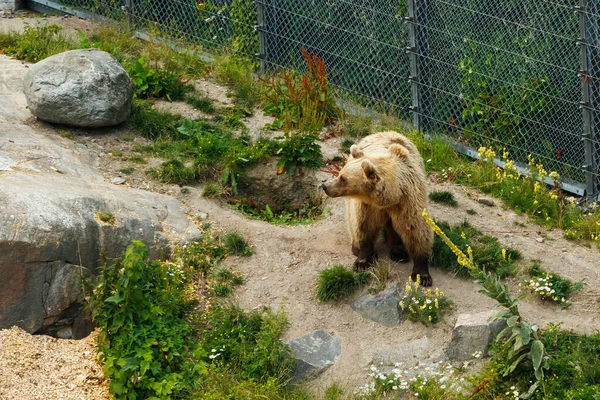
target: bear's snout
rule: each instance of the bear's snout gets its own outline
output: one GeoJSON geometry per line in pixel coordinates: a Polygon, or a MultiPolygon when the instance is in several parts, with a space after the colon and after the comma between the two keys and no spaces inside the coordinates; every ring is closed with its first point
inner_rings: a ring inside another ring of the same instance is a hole
{"type": "Polygon", "coordinates": [[[336,188],[335,181],[327,184],[325,184],[325,183],[320,186],[328,197],[338,197],[339,195],[338,191],[336,188]]]}

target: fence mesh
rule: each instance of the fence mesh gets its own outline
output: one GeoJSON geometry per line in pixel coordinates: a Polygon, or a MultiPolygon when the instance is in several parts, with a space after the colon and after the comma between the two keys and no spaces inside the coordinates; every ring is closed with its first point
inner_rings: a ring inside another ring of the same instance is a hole
{"type": "Polygon", "coordinates": [[[581,84],[579,76],[579,48],[575,45],[579,29],[578,17],[569,6],[548,1],[505,0],[501,1],[453,0],[416,0],[414,22],[419,29],[420,50],[417,55],[420,68],[418,79],[422,100],[419,110],[422,114],[424,127],[442,132],[472,147],[490,146],[496,149],[506,149],[515,161],[527,163],[529,154],[543,163],[546,167],[574,180],[583,181],[584,147],[580,138],[583,130],[582,113],[578,106],[581,99],[581,84]]]}
{"type": "Polygon", "coordinates": [[[397,2],[386,0],[311,0],[307,1],[289,0],[260,0],[263,6],[265,43],[264,60],[271,66],[288,67],[303,70],[303,61],[300,51],[303,46],[323,59],[328,71],[330,82],[343,90],[348,97],[363,105],[370,106],[382,106],[387,110],[391,109],[404,116],[408,116],[408,108],[410,104],[409,61],[404,52],[408,39],[408,30],[402,19],[402,10],[397,2]]]}
{"type": "Polygon", "coordinates": [[[324,59],[332,84],[347,98],[365,106],[382,108],[408,120],[416,114],[420,130],[440,133],[473,148],[488,146],[509,151],[511,159],[527,164],[529,155],[563,176],[581,183],[588,181],[588,195],[600,190],[600,54],[597,4],[595,0],[259,0],[208,0],[204,1],[184,0],[62,0],[62,4],[86,9],[112,19],[129,21],[137,29],[160,33],[217,52],[225,49],[248,57],[260,52],[260,58],[269,67],[303,70],[302,46],[324,59]],[[583,71],[580,57],[582,45],[586,49],[587,70],[583,71]],[[589,85],[589,99],[582,104],[582,85],[589,85]],[[590,123],[585,127],[586,111],[590,123]],[[591,134],[582,141],[584,131],[591,134]],[[264,45],[259,49],[259,34],[264,45]]]}

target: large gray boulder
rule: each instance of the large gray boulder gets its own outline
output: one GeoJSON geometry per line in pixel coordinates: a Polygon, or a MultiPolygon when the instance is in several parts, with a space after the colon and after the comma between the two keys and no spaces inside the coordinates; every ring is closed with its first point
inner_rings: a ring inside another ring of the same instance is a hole
{"type": "Polygon", "coordinates": [[[29,109],[38,118],[49,122],[81,127],[100,127],[116,125],[128,119],[130,115],[133,90],[129,76],[117,60],[108,53],[97,49],[84,49],[64,52],[47,58],[31,66],[24,78],[23,87],[29,109]]]}
{"type": "Polygon", "coordinates": [[[30,127],[16,123],[5,122],[0,125],[0,245],[0,329],[16,325],[30,332],[53,332],[53,326],[59,328],[77,321],[80,297],[80,278],[86,274],[95,272],[102,256],[113,258],[119,256],[134,239],[145,242],[153,256],[167,256],[174,241],[186,241],[200,234],[180,209],[178,201],[171,197],[111,184],[97,171],[97,150],[72,141],[35,132],[30,127]],[[115,220],[106,222],[99,217],[98,212],[111,213],[115,220]]]}

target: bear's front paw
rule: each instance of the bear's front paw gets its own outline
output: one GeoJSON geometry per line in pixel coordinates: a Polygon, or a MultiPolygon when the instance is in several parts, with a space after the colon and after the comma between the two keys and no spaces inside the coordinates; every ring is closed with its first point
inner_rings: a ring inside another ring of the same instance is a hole
{"type": "Polygon", "coordinates": [[[353,266],[353,270],[356,272],[362,272],[368,269],[371,265],[373,260],[371,259],[361,259],[357,258],[354,263],[353,266]]]}
{"type": "Polygon", "coordinates": [[[411,280],[414,282],[419,281],[420,285],[424,287],[428,287],[432,286],[433,282],[432,276],[427,273],[425,274],[412,273],[411,276],[411,280]]]}

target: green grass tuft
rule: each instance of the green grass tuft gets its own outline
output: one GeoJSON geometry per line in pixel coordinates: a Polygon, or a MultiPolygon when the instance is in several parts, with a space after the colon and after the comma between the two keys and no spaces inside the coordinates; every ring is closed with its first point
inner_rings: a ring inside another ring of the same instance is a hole
{"type": "Polygon", "coordinates": [[[240,256],[245,256],[253,254],[253,251],[248,242],[239,232],[233,231],[225,234],[223,241],[225,246],[232,254],[240,256]]]}
{"type": "Polygon", "coordinates": [[[135,168],[133,167],[127,167],[120,170],[120,172],[124,174],[132,174],[135,170],[135,168]]]}
{"type": "Polygon", "coordinates": [[[322,302],[336,300],[348,296],[361,286],[368,283],[371,276],[368,272],[356,273],[342,265],[335,265],[319,272],[318,278],[317,293],[316,293],[318,300],[322,302]]]}
{"type": "Polygon", "coordinates": [[[104,211],[100,211],[96,213],[96,217],[101,221],[107,224],[111,225],[115,224],[116,220],[113,214],[109,212],[104,211]]]}
{"type": "Polygon", "coordinates": [[[215,114],[217,110],[212,101],[212,100],[206,97],[199,97],[191,95],[187,95],[185,99],[186,102],[196,109],[208,114],[215,114]]]}
{"type": "Polygon", "coordinates": [[[216,72],[217,79],[225,83],[231,87],[234,101],[237,105],[251,112],[254,108],[262,99],[263,88],[261,84],[254,79],[253,72],[245,62],[231,58],[225,57],[218,61],[216,72]]]}
{"type": "Polygon", "coordinates": [[[203,196],[209,198],[214,198],[222,195],[228,192],[227,191],[220,183],[216,182],[209,182],[204,185],[203,192],[203,196]]]}
{"type": "MultiPolygon", "coordinates": [[[[132,115],[128,123],[133,128],[141,134],[150,139],[167,138],[177,136],[177,127],[181,120],[181,116],[177,116],[155,110],[147,103],[142,101],[137,100],[133,102],[132,115]]],[[[125,140],[124,136],[121,140],[125,140]]]]}
{"type": "Polygon", "coordinates": [[[457,206],[457,202],[454,196],[451,192],[445,191],[434,191],[429,194],[429,199],[434,202],[441,204],[449,205],[450,206],[455,207],[457,206]]]}
{"type": "Polygon", "coordinates": [[[153,170],[149,170],[150,175],[154,175],[159,182],[166,183],[185,184],[195,179],[196,175],[194,168],[186,167],[180,160],[170,160],[161,164],[159,168],[153,170]]]}

